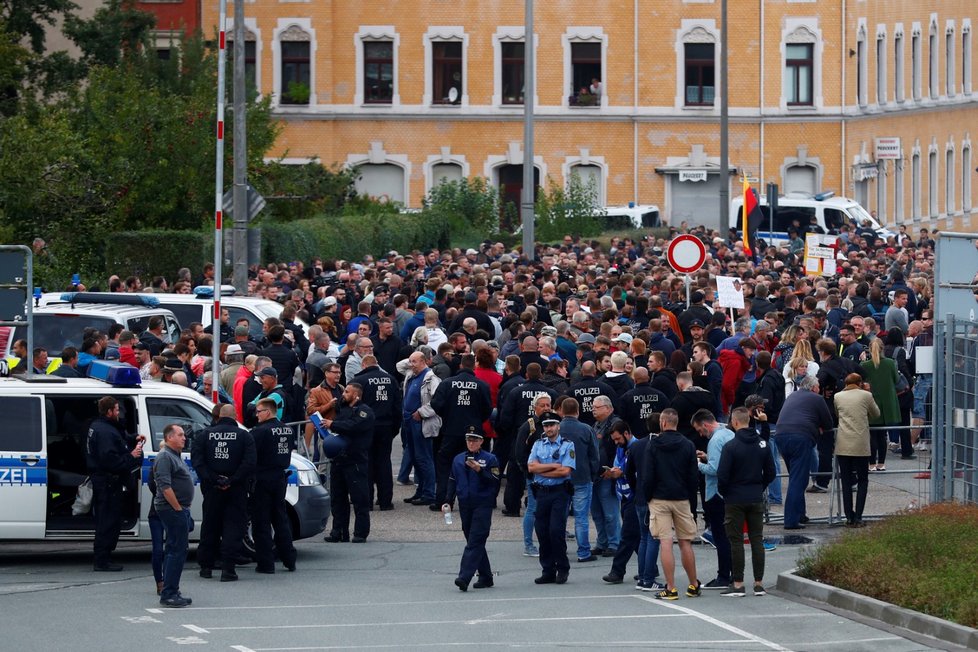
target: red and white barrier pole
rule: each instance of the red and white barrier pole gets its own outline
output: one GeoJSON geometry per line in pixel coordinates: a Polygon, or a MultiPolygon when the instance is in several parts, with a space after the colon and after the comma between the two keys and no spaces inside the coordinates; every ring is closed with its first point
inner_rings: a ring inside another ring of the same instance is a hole
{"type": "Polygon", "coordinates": [[[215,197],[214,266],[214,281],[212,329],[213,346],[212,351],[212,402],[219,404],[221,335],[221,294],[223,259],[223,187],[224,165],[224,136],[226,45],[227,0],[219,0],[219,23],[217,97],[217,107],[215,197]]]}

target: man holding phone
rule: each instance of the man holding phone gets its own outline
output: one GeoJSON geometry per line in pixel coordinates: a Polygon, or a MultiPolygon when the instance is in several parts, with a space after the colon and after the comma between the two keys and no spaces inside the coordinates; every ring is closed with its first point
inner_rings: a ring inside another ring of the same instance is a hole
{"type": "Polygon", "coordinates": [[[471,579],[478,573],[479,579],[472,586],[476,589],[490,588],[494,585],[490,563],[485,546],[491,527],[492,513],[500,487],[500,471],[498,459],[492,454],[482,449],[483,436],[473,425],[465,435],[466,451],[455,456],[452,463],[443,511],[449,511],[454,500],[458,498],[462,529],[467,543],[461,559],[459,574],[454,583],[463,592],[467,591],[471,579]]]}

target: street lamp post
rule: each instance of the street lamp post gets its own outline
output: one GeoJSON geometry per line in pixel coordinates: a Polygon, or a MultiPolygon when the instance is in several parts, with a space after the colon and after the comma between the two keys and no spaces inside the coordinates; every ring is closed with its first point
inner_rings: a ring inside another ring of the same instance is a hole
{"type": "Polygon", "coordinates": [[[521,214],[523,253],[531,262],[534,254],[535,230],[534,129],[533,119],[534,103],[534,59],[533,36],[533,0],[525,0],[524,65],[524,90],[523,94],[524,110],[523,180],[521,196],[521,214]]]}

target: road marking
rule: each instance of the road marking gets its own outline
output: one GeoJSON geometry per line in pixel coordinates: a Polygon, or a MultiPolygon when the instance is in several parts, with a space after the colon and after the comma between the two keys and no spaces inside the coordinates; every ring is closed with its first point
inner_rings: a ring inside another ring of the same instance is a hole
{"type": "MultiPolygon", "coordinates": [[[[457,604],[459,600],[432,600],[428,601],[378,602],[354,603],[334,603],[291,605],[259,605],[247,606],[243,605],[231,606],[197,607],[192,606],[178,610],[184,614],[190,611],[217,611],[272,610],[285,609],[289,610],[304,609],[328,609],[370,607],[390,607],[420,605],[457,604]]],[[[465,603],[483,603],[537,601],[558,601],[562,603],[572,600],[620,599],[625,596],[619,595],[600,594],[584,596],[557,596],[489,598],[465,600],[465,603]]],[[[152,613],[168,613],[160,609],[145,609],[152,613]]],[[[177,613],[175,609],[169,613],[177,613]]]]}
{"type": "MultiPolygon", "coordinates": [[[[240,652],[310,652],[323,650],[346,649],[390,649],[403,648],[405,643],[379,644],[357,646],[348,644],[333,646],[282,647],[268,648],[247,648],[243,646],[231,646],[240,652]]],[[[708,645],[741,645],[754,644],[754,641],[742,638],[726,640],[719,639],[697,640],[687,638],[674,640],[654,640],[655,646],[688,646],[692,648],[702,648],[708,645]]],[[[480,647],[536,647],[536,644],[519,644],[512,642],[499,642],[479,641],[478,643],[459,641],[451,642],[424,643],[425,648],[470,647],[476,645],[480,647]]],[[[604,648],[611,644],[608,640],[590,641],[574,640],[570,641],[548,641],[546,646],[557,648],[604,648]]],[[[649,639],[627,641],[613,641],[614,647],[633,646],[647,648],[652,644],[649,639]]]]}
{"type": "Polygon", "coordinates": [[[704,621],[732,633],[743,637],[758,644],[780,652],[791,652],[791,650],[773,642],[748,632],[715,618],[688,608],[646,596],[630,596],[636,599],[658,604],[669,609],[676,610],[704,621]]]}
{"type": "Polygon", "coordinates": [[[319,623],[296,625],[256,625],[234,626],[216,626],[207,628],[209,632],[224,631],[263,630],[316,629],[398,626],[455,625],[466,624],[499,624],[537,622],[574,621],[629,619],[650,619],[684,617],[694,615],[694,612],[689,614],[652,614],[588,616],[549,617],[467,621],[463,620],[446,620],[430,621],[339,623],[319,623]]]}
{"type": "Polygon", "coordinates": [[[808,642],[810,643],[798,644],[804,647],[812,647],[832,645],[837,645],[841,643],[849,644],[860,643],[868,643],[892,641],[898,640],[900,641],[907,640],[894,635],[889,637],[884,637],[857,639],[849,639],[830,641],[808,642]]]}
{"type": "Polygon", "coordinates": [[[132,624],[155,623],[160,623],[163,622],[151,616],[137,616],[133,617],[121,616],[122,619],[132,624]]]}
{"type": "Polygon", "coordinates": [[[208,630],[192,624],[183,624],[182,626],[187,629],[196,633],[205,634],[211,633],[208,630]]]}
{"type": "Polygon", "coordinates": [[[195,636],[189,637],[167,637],[167,639],[179,645],[192,645],[207,644],[207,641],[195,636]]]}

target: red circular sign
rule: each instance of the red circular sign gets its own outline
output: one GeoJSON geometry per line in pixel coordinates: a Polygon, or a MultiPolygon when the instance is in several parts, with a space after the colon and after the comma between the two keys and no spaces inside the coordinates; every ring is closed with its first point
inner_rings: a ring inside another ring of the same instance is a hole
{"type": "Polygon", "coordinates": [[[671,267],[678,272],[688,274],[696,271],[702,267],[706,261],[707,251],[703,242],[698,238],[692,235],[684,234],[675,237],[669,244],[667,250],[667,259],[671,267]]]}

